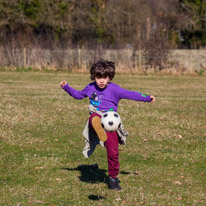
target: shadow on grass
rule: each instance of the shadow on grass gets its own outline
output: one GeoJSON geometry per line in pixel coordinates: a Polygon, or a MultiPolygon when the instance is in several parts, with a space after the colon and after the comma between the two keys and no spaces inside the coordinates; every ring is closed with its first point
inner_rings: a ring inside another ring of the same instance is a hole
{"type": "MultiPolygon", "coordinates": [[[[81,173],[80,177],[79,175],[79,180],[85,182],[93,184],[96,183],[102,182],[107,183],[108,181],[108,176],[106,174],[107,170],[101,169],[99,169],[98,164],[95,164],[91,165],[79,165],[78,167],[74,168],[61,168],[61,169],[69,171],[80,171],[81,173]]],[[[137,173],[133,172],[120,171],[120,174],[127,175],[138,175],[137,173]]]]}
{"type": "Polygon", "coordinates": [[[98,200],[107,199],[105,197],[98,195],[89,195],[88,197],[89,199],[94,201],[98,200]]]}
{"type": "Polygon", "coordinates": [[[138,175],[140,173],[136,172],[132,172],[120,171],[120,174],[127,175],[138,175]]]}
{"type": "MultiPolygon", "coordinates": [[[[108,177],[106,174],[106,170],[98,168],[98,164],[93,164],[95,165],[81,165],[75,168],[61,168],[61,169],[69,171],[80,171],[81,173],[80,177],[79,175],[79,180],[85,182],[90,183],[92,184],[101,182],[106,183],[107,183],[108,177]]],[[[100,195],[96,195],[92,194],[88,196],[89,199],[93,201],[97,201],[101,200],[106,199],[106,198],[100,195]]]]}
{"type": "Polygon", "coordinates": [[[106,174],[106,170],[102,169],[99,169],[97,164],[93,164],[95,165],[81,165],[75,168],[61,168],[61,169],[69,171],[80,171],[81,173],[81,175],[79,177],[80,181],[87,182],[92,184],[100,182],[102,182],[106,183],[108,179],[108,176],[106,174]]]}
{"type": "MultiPolygon", "coordinates": [[[[92,184],[101,182],[106,183],[108,182],[108,177],[106,174],[107,170],[101,169],[99,169],[98,164],[93,164],[95,165],[81,165],[75,168],[61,168],[61,169],[69,171],[80,171],[81,173],[80,177],[79,175],[79,180],[85,182],[90,183],[92,184]]],[[[88,196],[89,199],[93,201],[97,201],[106,199],[106,198],[100,195],[96,195],[92,194],[88,196]]],[[[136,175],[136,173],[131,172],[121,171],[120,173],[124,175],[136,175]]]]}

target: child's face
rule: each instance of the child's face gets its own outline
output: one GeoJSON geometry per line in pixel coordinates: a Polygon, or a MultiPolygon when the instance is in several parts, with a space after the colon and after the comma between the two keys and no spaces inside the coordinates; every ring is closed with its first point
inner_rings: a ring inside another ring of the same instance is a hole
{"type": "Polygon", "coordinates": [[[95,81],[98,87],[102,89],[106,88],[110,80],[109,77],[95,77],[95,81]]]}

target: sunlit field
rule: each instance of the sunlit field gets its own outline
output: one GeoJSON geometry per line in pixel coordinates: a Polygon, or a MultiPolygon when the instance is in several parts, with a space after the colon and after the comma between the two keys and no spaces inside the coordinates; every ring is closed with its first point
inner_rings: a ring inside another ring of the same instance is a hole
{"type": "Polygon", "coordinates": [[[75,100],[59,87],[59,82],[64,79],[75,89],[81,90],[90,82],[89,74],[82,74],[34,72],[0,72],[0,201],[0,205],[58,205],[147,205],[173,205],[206,205],[206,80],[206,76],[163,75],[117,74],[113,81],[124,88],[156,96],[156,104],[124,100],[120,101],[118,111],[129,134],[126,146],[120,146],[120,171],[119,178],[121,182],[122,191],[112,191],[108,189],[107,182],[108,177],[106,152],[105,148],[98,146],[91,158],[85,159],[82,153],[84,146],[82,132],[88,118],[88,99],[80,100],[75,100]],[[99,168],[91,167],[97,163],[99,168]]]}

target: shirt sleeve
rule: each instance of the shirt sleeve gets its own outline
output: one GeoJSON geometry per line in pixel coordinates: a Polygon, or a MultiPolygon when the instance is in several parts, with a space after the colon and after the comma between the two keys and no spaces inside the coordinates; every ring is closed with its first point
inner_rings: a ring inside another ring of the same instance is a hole
{"type": "Polygon", "coordinates": [[[76,99],[80,99],[78,100],[88,97],[87,93],[88,91],[88,86],[89,88],[88,84],[83,90],[79,91],[71,87],[67,84],[61,88],[63,89],[71,96],[76,99]]]}
{"type": "Polygon", "coordinates": [[[132,91],[124,89],[119,86],[118,87],[116,90],[117,96],[118,96],[118,100],[125,99],[135,100],[136,101],[151,102],[151,100],[150,96],[148,96],[136,91],[132,91]]]}

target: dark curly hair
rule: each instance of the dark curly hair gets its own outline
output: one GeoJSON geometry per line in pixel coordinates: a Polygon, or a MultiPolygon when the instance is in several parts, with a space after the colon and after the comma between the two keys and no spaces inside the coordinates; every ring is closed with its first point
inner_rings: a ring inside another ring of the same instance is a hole
{"type": "Polygon", "coordinates": [[[90,71],[91,77],[90,75],[91,80],[95,80],[95,77],[102,78],[110,77],[109,78],[111,81],[114,78],[115,74],[115,64],[114,62],[101,59],[100,60],[92,64],[90,71]]]}

